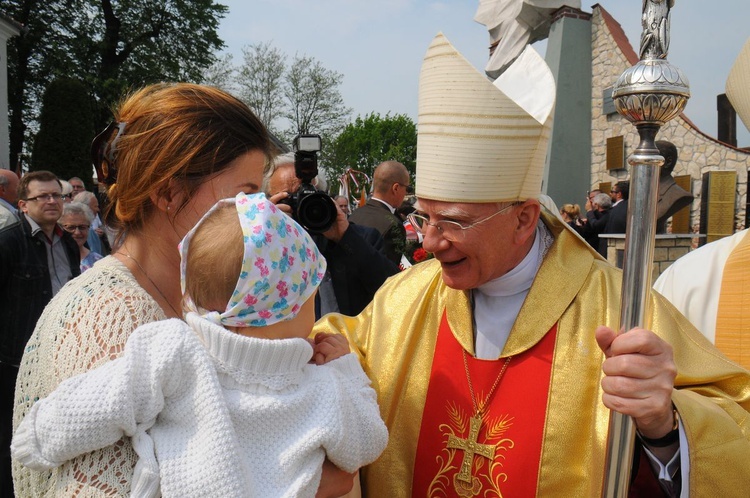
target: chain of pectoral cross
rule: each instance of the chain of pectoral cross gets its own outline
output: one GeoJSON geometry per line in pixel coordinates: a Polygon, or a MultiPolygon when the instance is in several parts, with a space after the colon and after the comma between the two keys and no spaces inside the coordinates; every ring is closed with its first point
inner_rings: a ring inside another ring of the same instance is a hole
{"type": "Polygon", "coordinates": [[[512,357],[508,357],[503,366],[485,399],[480,404],[477,400],[474,391],[465,350],[463,350],[463,357],[466,375],[474,411],[474,415],[470,419],[470,430],[467,439],[462,439],[450,434],[447,444],[447,448],[464,450],[464,455],[460,470],[456,478],[461,481],[471,484],[471,472],[474,456],[477,455],[493,460],[495,451],[495,446],[478,443],[478,436],[481,426],[485,409],[488,405],[508,366],[512,357]]]}

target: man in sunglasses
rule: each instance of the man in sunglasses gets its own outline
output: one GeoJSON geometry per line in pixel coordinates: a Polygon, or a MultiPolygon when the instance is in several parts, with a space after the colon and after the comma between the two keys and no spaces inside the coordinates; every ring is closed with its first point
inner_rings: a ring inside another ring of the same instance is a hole
{"type": "Polygon", "coordinates": [[[355,210],[349,218],[353,223],[374,228],[384,237],[384,251],[387,257],[397,265],[399,264],[406,244],[406,234],[403,223],[394,211],[401,205],[406,195],[412,192],[409,174],[405,166],[398,161],[386,161],[376,167],[373,176],[373,195],[365,205],[355,210]]]}
{"type": "Polygon", "coordinates": [[[611,408],[634,419],[638,442],[628,468],[633,468],[632,496],[730,496],[750,486],[747,463],[750,458],[750,374],[721,355],[662,297],[653,293],[646,322],[651,330],[637,328],[618,335],[622,275],[575,234],[571,227],[539,204],[555,91],[552,75],[538,53],[524,52],[520,72],[507,73],[493,85],[464,59],[442,34],[437,36],[428,50],[421,70],[416,181],[417,211],[409,217],[424,237],[423,248],[435,256],[387,280],[363,313],[352,319],[333,314],[317,322],[314,332],[345,332],[372,382],[391,439],[379,460],[361,470],[363,491],[366,496],[411,497],[438,496],[600,496],[605,477],[608,420],[611,408]]]}
{"type": "Polygon", "coordinates": [[[18,189],[18,201],[20,222],[0,230],[0,322],[2,330],[0,337],[0,448],[0,496],[13,496],[10,455],[13,402],[15,382],[24,348],[44,308],[53,296],[71,279],[80,274],[80,256],[78,247],[71,235],[63,230],[57,223],[62,213],[63,204],[61,184],[56,176],[48,171],[36,171],[27,174],[20,179],[18,189]]]}

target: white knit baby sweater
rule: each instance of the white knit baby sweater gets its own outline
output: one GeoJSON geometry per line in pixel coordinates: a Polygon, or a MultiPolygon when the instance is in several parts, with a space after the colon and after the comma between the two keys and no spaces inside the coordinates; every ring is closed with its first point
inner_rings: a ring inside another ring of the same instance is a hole
{"type": "Polygon", "coordinates": [[[139,456],[132,482],[132,496],[158,496],[160,483],[162,496],[219,497],[281,497],[314,496],[320,481],[322,465],[326,455],[336,466],[350,472],[377,459],[387,443],[387,431],[379,415],[375,393],[353,353],[321,366],[309,364],[313,349],[305,339],[268,340],[245,337],[230,332],[190,313],[186,323],[175,319],[145,325],[132,334],[122,357],[86,374],[66,380],[49,397],[36,403],[13,437],[12,455],[23,464],[38,469],[54,467],[80,454],[114,443],[124,435],[132,436],[133,446],[139,456]]]}
{"type": "MultiPolygon", "coordinates": [[[[47,396],[64,380],[102,365],[121,355],[128,338],[138,326],[167,318],[157,302],[141,287],[125,265],[111,255],[96,263],[91,269],[67,283],[45,308],[26,347],[17,380],[14,410],[14,429],[18,426],[36,401],[47,396]]],[[[130,491],[130,480],[137,457],[131,445],[130,438],[126,437],[107,447],[80,456],[46,472],[33,471],[13,460],[13,475],[16,494],[25,498],[60,497],[96,498],[128,495],[130,491]]]]}

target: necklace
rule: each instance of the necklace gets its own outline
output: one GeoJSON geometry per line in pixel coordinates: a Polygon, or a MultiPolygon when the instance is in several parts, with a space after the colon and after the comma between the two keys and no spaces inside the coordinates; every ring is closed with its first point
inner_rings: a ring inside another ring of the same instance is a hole
{"type": "Polygon", "coordinates": [[[134,262],[143,274],[148,280],[162,298],[168,305],[170,307],[177,317],[183,316],[174,308],[170,302],[141,265],[140,263],[127,252],[121,251],[123,252],[118,253],[123,255],[134,262]]]}
{"type": "Polygon", "coordinates": [[[472,481],[471,471],[475,454],[493,461],[496,446],[478,443],[478,437],[486,407],[500,382],[510,362],[512,357],[507,358],[488,394],[482,402],[477,401],[474,391],[468,366],[466,351],[462,351],[466,375],[474,411],[474,415],[470,419],[470,427],[469,436],[465,439],[461,439],[453,435],[449,435],[447,448],[459,449],[464,451],[460,472],[456,475],[455,480],[471,485],[472,481]]]}

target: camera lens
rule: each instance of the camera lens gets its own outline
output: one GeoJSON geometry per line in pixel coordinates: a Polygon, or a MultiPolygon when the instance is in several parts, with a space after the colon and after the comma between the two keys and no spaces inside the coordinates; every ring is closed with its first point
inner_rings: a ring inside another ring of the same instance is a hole
{"type": "Polygon", "coordinates": [[[315,192],[303,196],[299,201],[297,212],[297,218],[300,224],[309,231],[315,233],[323,232],[329,229],[335,221],[337,216],[337,210],[334,202],[331,197],[321,192],[315,192]]]}

